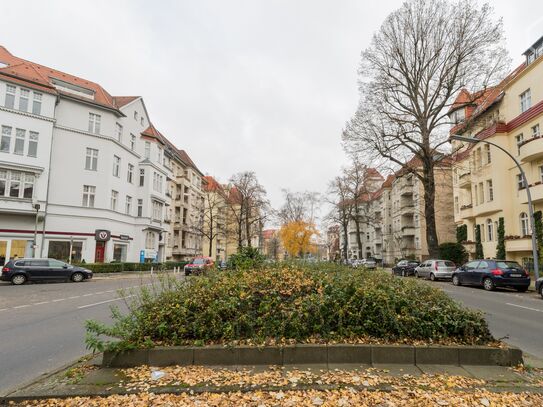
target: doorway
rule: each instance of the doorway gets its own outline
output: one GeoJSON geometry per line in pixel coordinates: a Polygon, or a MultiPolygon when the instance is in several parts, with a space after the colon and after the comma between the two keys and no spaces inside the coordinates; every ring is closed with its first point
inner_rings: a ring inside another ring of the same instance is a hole
{"type": "Polygon", "coordinates": [[[6,263],[7,251],[7,241],[0,241],[0,266],[2,266],[6,263]]]}
{"type": "Polygon", "coordinates": [[[105,248],[105,242],[98,241],[96,242],[95,255],[95,263],[102,263],[104,262],[105,248]]]}

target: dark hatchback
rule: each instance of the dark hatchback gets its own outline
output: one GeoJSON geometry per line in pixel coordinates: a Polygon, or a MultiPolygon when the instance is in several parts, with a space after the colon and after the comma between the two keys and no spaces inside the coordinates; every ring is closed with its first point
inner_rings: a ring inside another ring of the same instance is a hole
{"type": "Polygon", "coordinates": [[[71,265],[55,259],[49,259],[21,258],[23,259],[11,260],[2,268],[2,272],[0,276],[0,280],[5,281],[10,281],[15,285],[21,285],[28,281],[43,281],[70,280],[74,282],[81,282],[87,279],[91,279],[93,275],[92,271],[87,269],[71,265]]]}
{"type": "Polygon", "coordinates": [[[411,275],[415,275],[415,268],[419,266],[420,263],[418,261],[408,260],[400,260],[392,269],[393,276],[394,275],[398,275],[406,277],[411,275]]]}
{"type": "Polygon", "coordinates": [[[453,272],[452,281],[454,285],[472,285],[481,286],[486,290],[491,291],[498,287],[502,287],[513,288],[520,292],[524,292],[528,290],[530,283],[530,278],[528,273],[521,265],[514,261],[499,260],[491,259],[482,259],[468,262],[453,272]]]}

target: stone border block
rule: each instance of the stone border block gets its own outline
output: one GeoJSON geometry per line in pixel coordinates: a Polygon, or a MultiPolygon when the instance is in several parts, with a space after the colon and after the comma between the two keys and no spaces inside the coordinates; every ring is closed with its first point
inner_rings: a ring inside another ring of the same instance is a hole
{"type": "Polygon", "coordinates": [[[298,344],[300,345],[289,346],[283,347],[283,365],[315,364],[327,364],[327,349],[326,345],[298,344]]]}
{"type": "Polygon", "coordinates": [[[372,345],[372,364],[415,364],[415,349],[413,346],[405,345],[372,345]]]}
{"type": "Polygon", "coordinates": [[[125,368],[148,364],[149,353],[149,349],[138,349],[117,353],[108,351],[104,352],[102,364],[103,366],[108,367],[125,368]]]}
{"type": "Polygon", "coordinates": [[[420,347],[415,347],[415,362],[417,365],[422,364],[454,365],[459,366],[459,347],[426,346],[422,346],[420,347]]]}
{"type": "Polygon", "coordinates": [[[341,344],[332,344],[328,346],[328,364],[371,364],[372,360],[372,345],[341,344]]]}
{"type": "Polygon", "coordinates": [[[149,350],[148,364],[151,366],[161,367],[177,365],[181,366],[194,365],[194,348],[184,347],[157,347],[149,350]]]}
{"type": "Polygon", "coordinates": [[[283,365],[283,355],[282,348],[270,346],[263,347],[239,346],[238,365],[249,365],[253,366],[260,365],[283,365]]]}
{"type": "Polygon", "coordinates": [[[481,365],[504,366],[511,366],[511,356],[510,349],[492,348],[478,346],[476,347],[465,347],[459,349],[459,361],[460,365],[481,365]]]}
{"type": "Polygon", "coordinates": [[[213,346],[207,346],[203,347],[197,347],[193,348],[194,356],[193,365],[234,365],[238,364],[239,354],[239,348],[235,347],[213,346]]]}

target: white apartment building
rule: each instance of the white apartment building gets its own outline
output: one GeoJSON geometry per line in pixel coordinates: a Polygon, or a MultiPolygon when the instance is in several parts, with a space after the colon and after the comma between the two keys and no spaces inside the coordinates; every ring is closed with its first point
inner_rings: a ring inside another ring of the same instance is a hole
{"type": "Polygon", "coordinates": [[[175,177],[165,155],[165,139],[153,126],[141,97],[114,97],[96,83],[16,57],[0,46],[0,228],[0,265],[11,258],[36,255],[68,259],[70,252],[73,261],[95,262],[164,260],[166,256],[165,234],[170,228],[165,210],[172,202],[166,183],[175,177]]]}

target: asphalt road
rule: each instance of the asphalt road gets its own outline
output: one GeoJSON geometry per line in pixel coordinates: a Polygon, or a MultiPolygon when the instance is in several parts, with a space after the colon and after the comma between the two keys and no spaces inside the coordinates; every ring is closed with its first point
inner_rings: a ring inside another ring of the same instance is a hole
{"type": "Polygon", "coordinates": [[[149,274],[140,276],[134,275],[109,277],[105,278],[98,276],[92,280],[81,283],[41,283],[18,286],[0,282],[0,395],[20,387],[40,375],[61,367],[89,353],[84,344],[85,333],[84,324],[87,319],[94,319],[102,321],[110,321],[110,305],[118,305],[122,308],[124,303],[119,296],[118,289],[135,289],[142,285],[149,285],[157,282],[156,275],[153,279],[149,274]]]}
{"type": "Polygon", "coordinates": [[[478,287],[454,286],[449,282],[431,282],[427,282],[440,288],[456,300],[468,307],[483,311],[492,333],[495,337],[520,348],[524,351],[538,358],[543,360],[543,300],[535,292],[519,293],[513,290],[501,289],[490,292],[478,287]]]}

